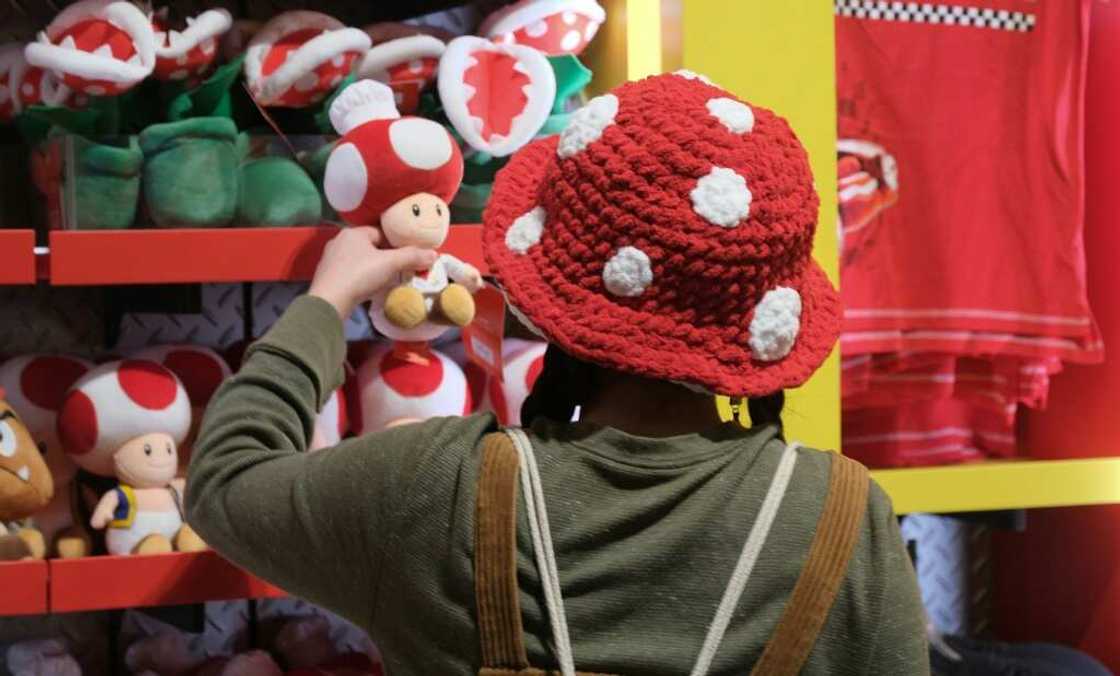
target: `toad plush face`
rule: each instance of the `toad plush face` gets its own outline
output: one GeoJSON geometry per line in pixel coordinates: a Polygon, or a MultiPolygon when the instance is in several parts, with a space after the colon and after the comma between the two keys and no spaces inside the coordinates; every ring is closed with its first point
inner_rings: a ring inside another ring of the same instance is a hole
{"type": "Polygon", "coordinates": [[[157,432],[143,435],[130,439],[112,455],[117,478],[134,488],[156,488],[167,485],[175,477],[178,467],[178,460],[175,442],[169,434],[157,432]]]}
{"type": "Polygon", "coordinates": [[[413,246],[423,248],[436,248],[443,244],[448,234],[450,222],[450,212],[447,204],[443,199],[429,193],[417,193],[397,202],[382,214],[380,221],[384,233],[389,243],[394,247],[413,246]]]}

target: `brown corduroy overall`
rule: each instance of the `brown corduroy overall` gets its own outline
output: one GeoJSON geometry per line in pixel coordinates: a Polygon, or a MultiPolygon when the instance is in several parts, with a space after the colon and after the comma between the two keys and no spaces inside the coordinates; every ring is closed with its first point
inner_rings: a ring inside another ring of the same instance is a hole
{"type": "MultiPolygon", "coordinates": [[[[559,672],[530,667],[525,649],[518,596],[516,537],[519,455],[509,437],[503,433],[488,434],[482,441],[482,464],[479,476],[475,528],[475,586],[483,664],[479,676],[559,676],[559,672]]],[[[869,488],[868,471],[860,464],[833,453],[828,492],[805,565],[774,632],[752,672],[753,676],[797,675],[809,655],[843,581],[851,554],[860,536],[869,488]]],[[[597,676],[589,672],[576,672],[588,676],[597,676]]]]}

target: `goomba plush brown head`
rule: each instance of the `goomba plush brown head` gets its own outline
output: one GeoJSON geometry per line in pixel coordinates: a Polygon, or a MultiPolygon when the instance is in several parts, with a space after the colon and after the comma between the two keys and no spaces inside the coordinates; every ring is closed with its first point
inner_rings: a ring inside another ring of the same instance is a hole
{"type": "Polygon", "coordinates": [[[53,483],[45,462],[29,431],[6,400],[4,391],[0,388],[0,521],[10,521],[25,518],[47,505],[53,495],[53,483]]]}

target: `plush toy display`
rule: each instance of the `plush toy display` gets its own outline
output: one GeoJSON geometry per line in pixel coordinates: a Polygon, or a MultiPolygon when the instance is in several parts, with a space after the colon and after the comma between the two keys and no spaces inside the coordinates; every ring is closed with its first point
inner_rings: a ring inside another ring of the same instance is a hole
{"type": "MultiPolygon", "coordinates": [[[[326,194],[332,206],[348,224],[360,225],[380,225],[388,243],[393,247],[414,246],[433,249],[441,245],[449,233],[450,214],[448,204],[461,182],[463,169],[461,153],[448,132],[436,123],[419,117],[399,117],[390,87],[367,79],[345,88],[329,109],[332,122],[342,137],[329,159],[324,180],[326,194]]],[[[426,275],[407,275],[400,284],[373,301],[370,313],[375,328],[384,335],[399,341],[428,341],[442,334],[449,325],[465,326],[473,320],[475,308],[472,294],[481,288],[483,279],[476,268],[444,253],[426,275]]]]}
{"type": "Polygon", "coordinates": [[[53,494],[53,484],[48,468],[30,433],[5,398],[5,393],[0,390],[0,560],[31,558],[44,558],[46,547],[42,534],[37,530],[21,526],[12,522],[25,519],[49,504],[53,494]]]}
{"type": "Polygon", "coordinates": [[[186,27],[182,31],[168,27],[166,17],[166,9],[150,16],[154,32],[156,58],[153,75],[160,80],[171,81],[197,81],[211,69],[218,53],[218,42],[232,25],[232,16],[226,9],[207,9],[196,16],[186,18],[186,27]]]}
{"type": "Polygon", "coordinates": [[[449,43],[440,61],[438,89],[445,114],[459,135],[473,148],[494,157],[506,157],[529,142],[545,124],[555,100],[556,84],[554,73],[546,57],[534,48],[517,44],[498,44],[473,36],[462,36],[449,43]]]}
{"type": "Polygon", "coordinates": [[[108,96],[123,93],[138,84],[154,71],[156,56],[156,42],[152,22],[133,3],[122,0],[81,0],[60,12],[35,42],[28,45],[25,54],[29,64],[53,71],[71,89],[92,96],[108,96]]]}
{"type": "Polygon", "coordinates": [[[503,345],[503,377],[501,381],[491,378],[487,384],[485,410],[493,411],[501,424],[507,426],[520,426],[522,422],[520,414],[522,405],[532,389],[543,368],[544,356],[547,343],[507,338],[503,345]]]}
{"type": "Polygon", "coordinates": [[[594,0],[521,0],[500,8],[485,19],[479,29],[480,35],[499,43],[528,45],[550,56],[570,54],[578,55],[594,37],[605,18],[605,10],[594,0]]]}
{"type": "Polygon", "coordinates": [[[0,366],[0,388],[8,392],[8,402],[23,421],[46,462],[54,484],[54,496],[46,506],[33,515],[33,523],[42,533],[51,556],[69,558],[87,555],[90,550],[90,542],[83,529],[75,526],[74,515],[75,505],[73,483],[77,468],[65,452],[56,432],[57,417],[67,391],[76,381],[93,367],[92,363],[75,357],[59,355],[32,354],[9,359],[0,366]]]}
{"type": "Polygon", "coordinates": [[[278,15],[266,23],[255,33],[248,46],[244,67],[249,90],[260,105],[303,108],[318,102],[342,83],[351,72],[356,62],[370,48],[371,40],[364,31],[346,27],[332,16],[312,11],[292,11],[278,15]]]}
{"type": "Polygon", "coordinates": [[[359,413],[353,423],[356,434],[363,434],[439,416],[455,416],[468,414],[473,406],[464,373],[453,360],[435,349],[377,344],[357,369],[353,389],[358,399],[354,407],[359,413]]]}
{"type": "Polygon", "coordinates": [[[101,497],[91,519],[91,525],[97,530],[106,529],[106,547],[111,554],[171,552],[173,545],[180,550],[195,549],[200,543],[181,538],[183,482],[175,477],[178,468],[177,447],[188,436],[191,417],[190,401],[182,385],[172,372],[152,361],[126,360],[103,364],[83,376],[68,392],[58,419],[59,435],[67,451],[79,466],[91,473],[118,479],[119,486],[101,497]]]}

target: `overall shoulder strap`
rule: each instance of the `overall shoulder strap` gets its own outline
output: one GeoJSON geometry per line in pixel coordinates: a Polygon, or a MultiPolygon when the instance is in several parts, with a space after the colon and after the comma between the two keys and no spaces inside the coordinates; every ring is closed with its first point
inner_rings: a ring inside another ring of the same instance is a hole
{"type": "Polygon", "coordinates": [[[805,565],[789,599],[776,629],[751,674],[758,676],[794,675],[800,672],[814,645],[846,574],[851,555],[861,535],[870,484],[867,469],[855,461],[833,453],[828,492],[805,565]]]}
{"type": "Polygon", "coordinates": [[[524,670],[529,666],[522,633],[516,554],[516,506],[519,469],[518,454],[509,437],[502,432],[486,435],[482,442],[482,459],[477,488],[475,523],[475,589],[484,671],[524,670]]]}

